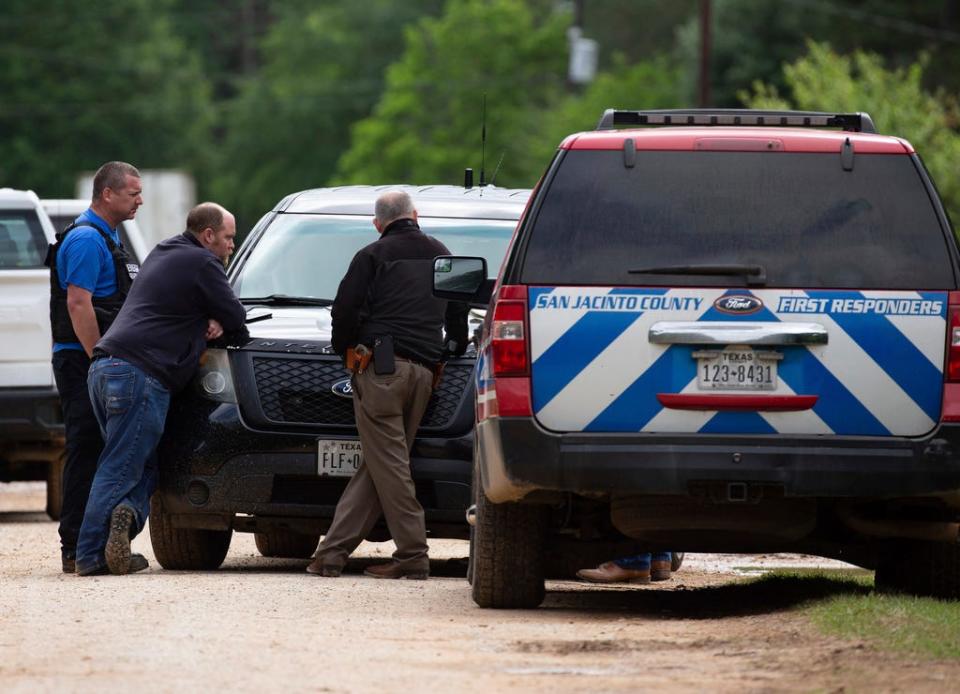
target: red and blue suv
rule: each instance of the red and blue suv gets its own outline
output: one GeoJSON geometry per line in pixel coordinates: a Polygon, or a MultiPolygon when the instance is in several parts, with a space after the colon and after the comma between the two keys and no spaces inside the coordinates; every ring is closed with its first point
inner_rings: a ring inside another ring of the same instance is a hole
{"type": "Polygon", "coordinates": [[[876,568],[878,586],[943,597],[960,596],[957,523],[960,518],[960,269],[953,230],[933,184],[914,148],[900,137],[880,135],[866,113],[695,111],[607,111],[595,131],[571,135],[562,143],[527,207],[498,280],[487,317],[477,372],[476,523],[471,566],[474,600],[485,607],[533,607],[543,601],[545,568],[559,557],[579,564],[628,548],[731,552],[800,551],[876,568]]]}

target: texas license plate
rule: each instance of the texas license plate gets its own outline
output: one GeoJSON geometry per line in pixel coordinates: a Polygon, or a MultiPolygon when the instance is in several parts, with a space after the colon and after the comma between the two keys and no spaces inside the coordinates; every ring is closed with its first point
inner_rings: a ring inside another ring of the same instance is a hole
{"type": "Polygon", "coordinates": [[[774,351],[755,351],[747,346],[735,346],[720,350],[702,350],[694,352],[693,356],[697,361],[698,388],[702,390],[775,390],[777,383],[777,363],[784,355],[774,351]]]}
{"type": "Polygon", "coordinates": [[[358,440],[318,440],[318,474],[322,476],[349,477],[355,474],[361,462],[361,446],[358,440]]]}

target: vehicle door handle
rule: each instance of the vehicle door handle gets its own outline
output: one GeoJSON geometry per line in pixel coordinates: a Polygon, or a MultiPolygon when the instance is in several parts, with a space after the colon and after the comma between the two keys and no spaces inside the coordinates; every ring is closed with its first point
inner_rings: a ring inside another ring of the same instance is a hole
{"type": "Polygon", "coordinates": [[[822,345],[828,343],[828,332],[824,326],[817,323],[793,322],[681,321],[660,321],[652,325],[649,330],[649,341],[654,344],[773,345],[822,345]]]}

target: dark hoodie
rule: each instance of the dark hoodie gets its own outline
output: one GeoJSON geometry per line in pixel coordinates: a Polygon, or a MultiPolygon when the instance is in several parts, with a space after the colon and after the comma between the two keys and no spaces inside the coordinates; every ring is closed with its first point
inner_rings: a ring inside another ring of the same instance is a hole
{"type": "Polygon", "coordinates": [[[240,331],[244,326],[245,310],[230,287],[222,262],[187,232],[159,243],[145,261],[116,320],[97,344],[98,350],[127,361],[160,381],[174,394],[188,383],[197,367],[200,355],[206,347],[205,335],[210,317],[219,321],[225,332],[240,331]]]}

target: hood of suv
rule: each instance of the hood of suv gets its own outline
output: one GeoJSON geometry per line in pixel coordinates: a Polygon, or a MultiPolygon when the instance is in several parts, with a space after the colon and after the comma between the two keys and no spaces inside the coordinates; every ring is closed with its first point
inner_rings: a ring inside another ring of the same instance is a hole
{"type": "Polygon", "coordinates": [[[270,317],[255,320],[247,326],[252,338],[256,339],[281,340],[304,340],[325,342],[329,343],[331,335],[331,316],[329,307],[253,307],[248,314],[248,319],[256,319],[266,315],[270,317]]]}

